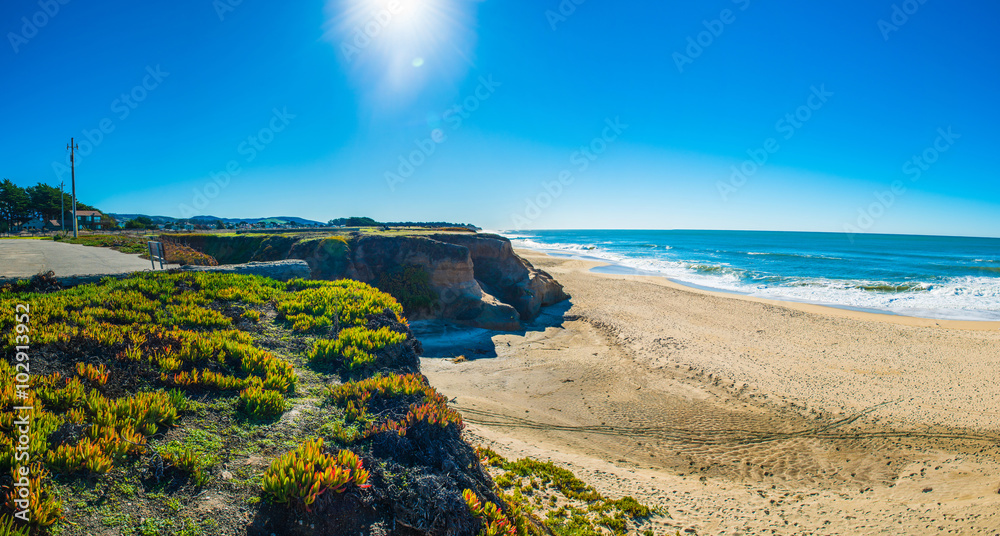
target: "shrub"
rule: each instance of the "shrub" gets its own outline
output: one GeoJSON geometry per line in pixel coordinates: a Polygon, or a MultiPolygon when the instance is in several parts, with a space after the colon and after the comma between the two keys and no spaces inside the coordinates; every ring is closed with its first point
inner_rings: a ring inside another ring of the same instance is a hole
{"type": "Polygon", "coordinates": [[[63,444],[48,452],[47,460],[51,467],[67,473],[82,471],[97,474],[107,473],[113,467],[113,460],[104,451],[100,442],[93,442],[85,437],[74,446],[63,444]]]}
{"type": "Polygon", "coordinates": [[[291,323],[294,330],[301,331],[332,326],[335,322],[341,326],[359,326],[365,323],[368,315],[379,313],[387,309],[393,311],[399,319],[403,312],[402,306],[391,296],[364,283],[350,280],[339,280],[288,295],[278,305],[278,311],[282,318],[291,323]]]}
{"type": "Polygon", "coordinates": [[[567,497],[589,502],[602,499],[601,495],[588,485],[581,481],[571,472],[557,466],[551,462],[542,462],[529,458],[524,458],[513,462],[509,462],[504,465],[504,469],[522,477],[537,475],[543,483],[549,483],[567,497]]]}
{"type": "Polygon", "coordinates": [[[284,392],[294,385],[297,380],[293,367],[290,363],[278,359],[270,353],[255,352],[244,356],[241,363],[242,369],[250,375],[263,378],[263,388],[284,392]]]}
{"type": "Polygon", "coordinates": [[[601,509],[618,509],[623,513],[634,519],[648,517],[652,512],[649,507],[640,503],[629,495],[617,500],[606,500],[601,509]]]}
{"type": "Polygon", "coordinates": [[[279,415],[285,411],[285,399],[281,394],[275,391],[263,389],[262,384],[255,383],[240,392],[240,403],[242,411],[248,415],[259,418],[269,418],[279,415]]]}
{"type": "Polygon", "coordinates": [[[197,453],[190,447],[182,447],[176,442],[171,442],[171,444],[166,446],[161,453],[164,462],[177,469],[185,473],[189,474],[196,485],[203,485],[207,480],[207,476],[204,471],[205,467],[202,456],[197,453]]]}
{"type": "Polygon", "coordinates": [[[218,262],[214,257],[198,251],[188,246],[165,239],[163,239],[163,243],[165,262],[170,264],[202,266],[219,266],[218,262]]]}
{"type": "Polygon", "coordinates": [[[76,377],[70,378],[65,380],[65,386],[61,388],[55,388],[54,384],[58,382],[61,378],[61,374],[55,373],[47,377],[43,378],[43,384],[39,390],[38,395],[47,407],[53,410],[60,411],[65,411],[77,405],[84,396],[85,392],[83,384],[76,377]]]}
{"type": "Polygon", "coordinates": [[[430,276],[425,268],[415,265],[401,265],[382,272],[378,277],[375,287],[393,296],[403,307],[404,311],[408,314],[432,308],[440,298],[430,285],[430,276]]]}
{"type": "Polygon", "coordinates": [[[479,536],[497,536],[501,535],[510,536],[516,536],[516,528],[497,505],[489,501],[482,503],[476,494],[470,489],[463,490],[463,497],[469,509],[475,517],[479,518],[482,524],[482,528],[479,533],[479,536]]]}
{"type": "Polygon", "coordinates": [[[317,341],[308,354],[309,360],[314,363],[324,363],[335,360],[349,370],[375,362],[375,357],[371,352],[376,352],[392,345],[404,342],[408,336],[404,333],[399,333],[384,326],[376,330],[370,330],[364,327],[352,327],[341,330],[336,339],[326,339],[317,341]]]}
{"type": "MultiPolygon", "coordinates": [[[[61,501],[57,501],[49,492],[44,482],[48,477],[48,473],[38,463],[31,467],[30,472],[27,498],[31,506],[30,525],[40,527],[46,527],[51,525],[62,516],[61,507],[61,501]]],[[[7,495],[6,508],[10,511],[19,510],[14,503],[16,492],[12,489],[7,495]]],[[[12,470],[12,478],[16,481],[20,476],[12,470]]]]}
{"type": "Polygon", "coordinates": [[[308,511],[317,498],[325,492],[340,493],[346,490],[348,486],[367,487],[368,472],[363,468],[361,459],[351,451],[341,449],[335,457],[324,452],[322,439],[304,441],[297,449],[281,456],[273,461],[263,477],[263,489],[276,503],[291,503],[302,506],[308,511]]]}
{"type": "Polygon", "coordinates": [[[86,378],[93,384],[103,386],[107,382],[108,376],[108,372],[107,368],[104,364],[100,364],[97,368],[90,364],[76,363],[76,369],[77,375],[81,377],[86,378]]]}
{"type": "Polygon", "coordinates": [[[447,407],[447,401],[444,396],[428,385],[422,376],[415,374],[400,375],[394,374],[386,376],[377,375],[364,380],[350,382],[331,388],[327,394],[330,401],[345,409],[345,420],[349,423],[357,422],[362,424],[361,439],[382,431],[393,431],[402,436],[420,422],[424,422],[444,428],[453,423],[460,429],[464,426],[459,413],[447,407]],[[407,415],[400,421],[389,419],[380,423],[369,412],[369,408],[374,405],[382,405],[386,399],[411,395],[422,395],[420,401],[410,405],[407,415]]]}
{"type": "Polygon", "coordinates": [[[4,515],[0,517],[0,536],[29,536],[29,527],[26,526],[22,527],[18,527],[15,523],[14,518],[10,516],[4,515]]]}

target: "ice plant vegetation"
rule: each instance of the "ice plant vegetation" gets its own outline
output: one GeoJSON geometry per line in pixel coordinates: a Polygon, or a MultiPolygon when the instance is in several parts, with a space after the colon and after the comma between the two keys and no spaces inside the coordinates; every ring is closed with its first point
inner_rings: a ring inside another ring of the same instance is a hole
{"type": "Polygon", "coordinates": [[[483,525],[478,536],[515,536],[517,533],[516,528],[497,505],[488,501],[482,502],[476,494],[470,488],[463,491],[463,497],[472,514],[480,520],[483,525]]]}
{"type": "Polygon", "coordinates": [[[376,330],[371,330],[364,327],[352,327],[341,330],[336,339],[322,339],[317,341],[309,353],[309,359],[313,362],[323,363],[336,360],[340,364],[350,370],[372,363],[375,359],[373,352],[384,349],[389,346],[403,342],[408,336],[404,333],[400,333],[383,326],[376,330]]]}
{"type": "Polygon", "coordinates": [[[346,442],[366,438],[379,432],[392,431],[402,436],[420,423],[424,423],[442,428],[452,425],[463,429],[462,416],[456,411],[449,408],[447,399],[428,384],[424,377],[418,374],[391,374],[386,376],[378,375],[362,380],[349,382],[332,388],[327,393],[328,400],[336,406],[343,408],[346,423],[360,425],[360,433],[346,442]],[[405,415],[384,417],[372,408],[380,408],[390,404],[390,398],[405,397],[410,402],[409,409],[405,415]]]}
{"type": "Polygon", "coordinates": [[[313,287],[312,282],[294,281],[288,283],[289,287],[303,286],[307,288],[290,296],[279,304],[278,309],[280,315],[297,331],[305,331],[364,325],[368,315],[389,310],[398,317],[402,318],[403,308],[391,296],[368,285],[348,280],[340,280],[313,287]]]}
{"type": "MultiPolygon", "coordinates": [[[[246,504],[280,503],[315,512],[347,491],[368,486],[369,474],[360,457],[377,463],[378,481],[392,487],[405,486],[410,474],[425,470],[407,466],[406,473],[386,472],[395,457],[374,453],[378,440],[402,449],[441,445],[433,468],[452,458],[451,451],[461,445],[462,418],[422,375],[414,373],[417,354],[400,305],[389,295],[361,282],[296,280],[284,283],[257,277],[202,273],[151,273],[43,293],[30,292],[27,284],[0,289],[0,346],[10,354],[15,345],[13,303],[31,302],[33,369],[45,372],[30,375],[28,398],[20,398],[13,387],[16,370],[5,360],[0,360],[0,470],[5,475],[18,469],[13,406],[31,405],[29,447],[32,464],[33,533],[45,534],[65,514],[65,523],[51,531],[94,531],[88,523],[102,506],[84,490],[98,489],[116,499],[142,504],[142,513],[183,509],[174,498],[224,486],[227,490],[252,494],[246,504]],[[333,446],[327,450],[321,439],[307,441],[288,452],[310,425],[333,446]],[[230,462],[250,455],[273,457],[270,466],[230,462]],[[290,397],[301,410],[294,419],[276,420],[288,409],[290,397]],[[319,402],[313,398],[323,384],[330,385],[319,402]],[[230,466],[216,469],[224,459],[230,466]]],[[[147,517],[142,526],[128,526],[135,533],[166,533],[162,521],[147,517]]],[[[0,490],[0,516],[12,513],[10,488],[0,490]]],[[[440,491],[457,500],[462,488],[440,491]]],[[[478,507],[489,517],[495,511],[485,504],[478,507]]],[[[386,489],[364,497],[384,497],[386,489]]],[[[465,468],[469,459],[454,458],[465,468]]]]}
{"type": "Polygon", "coordinates": [[[279,415],[285,410],[285,401],[281,394],[272,390],[265,390],[262,384],[255,383],[240,392],[240,397],[241,409],[248,415],[259,418],[267,418],[279,415]]]}
{"type": "MultiPolygon", "coordinates": [[[[662,513],[638,502],[630,496],[614,499],[607,499],[572,473],[550,462],[543,462],[529,458],[509,461],[487,448],[477,448],[476,452],[484,466],[494,479],[497,494],[507,505],[507,519],[512,520],[518,535],[540,535],[544,533],[536,526],[539,519],[551,534],[637,534],[651,515],[662,513]],[[536,523],[526,522],[529,515],[535,517],[536,523]]],[[[482,514],[476,514],[468,493],[465,500],[483,523],[483,535],[489,529],[491,516],[488,504],[481,507],[482,514]]],[[[640,533],[652,536],[652,530],[645,529],[640,533]]]]}
{"type": "Polygon", "coordinates": [[[340,493],[344,491],[350,486],[366,487],[369,474],[363,467],[361,459],[351,451],[341,449],[335,456],[324,452],[323,439],[307,440],[294,450],[283,455],[272,462],[263,479],[263,489],[275,502],[299,505],[309,511],[318,497],[327,492],[340,493]]]}
{"type": "MultiPolygon", "coordinates": [[[[14,391],[16,372],[7,360],[0,360],[0,472],[17,471],[14,406],[32,406],[28,451],[35,466],[32,478],[32,524],[40,528],[56,522],[63,514],[49,474],[95,478],[146,458],[151,447],[162,453],[163,465],[189,474],[197,486],[208,480],[207,468],[191,448],[161,450],[150,442],[180,423],[189,404],[184,392],[236,399],[235,406],[252,417],[274,417],[286,410],[285,394],[293,393],[299,380],[293,364],[258,346],[255,336],[239,328],[263,324],[267,310],[277,311],[277,322],[300,331],[325,326],[324,339],[338,354],[362,363],[390,345],[402,343],[408,335],[384,329],[368,330],[363,327],[369,317],[387,313],[400,322],[403,309],[390,296],[362,283],[351,281],[330,282],[297,280],[285,283],[257,277],[202,273],[169,274],[156,272],[41,294],[28,291],[29,285],[15,285],[0,289],[0,346],[11,356],[16,346],[14,304],[30,301],[32,316],[31,348],[44,350],[54,373],[31,375],[26,399],[14,391]],[[88,362],[74,362],[85,354],[88,362]]],[[[345,485],[364,485],[368,475],[353,452],[319,456],[314,443],[299,454],[318,463],[310,478],[320,486],[303,490],[297,497],[310,504],[324,490],[341,491],[345,485]]],[[[12,512],[12,490],[0,491],[1,514],[12,512]]]]}

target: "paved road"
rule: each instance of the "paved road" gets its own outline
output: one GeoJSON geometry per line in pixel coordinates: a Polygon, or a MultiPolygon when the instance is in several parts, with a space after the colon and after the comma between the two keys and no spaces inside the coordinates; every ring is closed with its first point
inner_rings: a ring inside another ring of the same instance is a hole
{"type": "Polygon", "coordinates": [[[151,262],[134,254],[126,254],[107,248],[85,246],[44,240],[0,239],[0,277],[29,277],[38,273],[53,270],[57,277],[82,275],[123,273],[152,270],[151,262]]]}

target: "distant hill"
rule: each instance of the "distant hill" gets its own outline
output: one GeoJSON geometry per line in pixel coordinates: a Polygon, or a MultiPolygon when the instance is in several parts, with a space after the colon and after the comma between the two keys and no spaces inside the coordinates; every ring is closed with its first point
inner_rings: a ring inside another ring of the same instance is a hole
{"type": "Polygon", "coordinates": [[[241,222],[246,222],[251,224],[266,220],[269,221],[279,221],[290,222],[300,225],[326,225],[326,223],[292,216],[284,216],[260,218],[225,218],[208,215],[201,215],[188,218],[177,218],[165,216],[151,216],[143,214],[132,214],[113,213],[109,214],[121,223],[142,216],[148,217],[158,224],[174,223],[182,219],[190,222],[209,223],[213,223],[220,220],[227,224],[237,224],[241,222]]]}

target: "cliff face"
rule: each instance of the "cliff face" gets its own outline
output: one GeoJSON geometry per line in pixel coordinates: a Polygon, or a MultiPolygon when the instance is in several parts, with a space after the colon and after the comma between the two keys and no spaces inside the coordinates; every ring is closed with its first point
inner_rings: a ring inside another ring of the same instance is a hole
{"type": "Polygon", "coordinates": [[[308,263],[312,279],[350,278],[378,286],[386,275],[407,267],[416,267],[426,272],[430,288],[436,296],[436,302],[429,307],[408,314],[415,319],[444,319],[487,329],[514,330],[521,328],[521,322],[530,321],[537,317],[541,308],[569,298],[561,285],[545,272],[537,269],[515,254],[508,239],[495,235],[460,234],[442,233],[422,236],[355,235],[349,238],[339,237],[312,238],[259,235],[181,235],[170,238],[211,255],[224,264],[261,260],[300,259],[308,263]]]}
{"type": "Polygon", "coordinates": [[[554,304],[569,298],[562,288],[548,273],[537,269],[529,262],[516,255],[509,240],[501,236],[488,234],[478,235],[440,234],[431,236],[432,239],[464,247],[469,250],[474,269],[474,276],[486,292],[511,305],[516,309],[522,321],[530,321],[537,317],[542,307],[554,304]]]}
{"type": "Polygon", "coordinates": [[[379,275],[400,267],[418,266],[427,272],[431,289],[438,295],[437,304],[417,317],[447,319],[489,329],[514,330],[520,327],[519,316],[514,307],[485,292],[475,277],[475,267],[468,248],[424,237],[395,237],[367,236],[351,242],[351,262],[345,275],[351,278],[373,284],[377,283],[379,275]]]}

